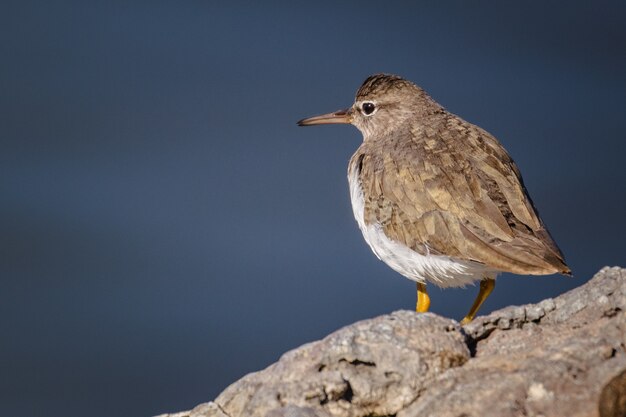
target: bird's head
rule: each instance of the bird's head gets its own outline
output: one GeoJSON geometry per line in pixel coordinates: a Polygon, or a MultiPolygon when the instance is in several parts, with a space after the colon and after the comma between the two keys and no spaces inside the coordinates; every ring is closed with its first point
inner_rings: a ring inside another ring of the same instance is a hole
{"type": "Polygon", "coordinates": [[[367,78],[356,93],[355,102],[350,108],[304,119],[299,121],[297,125],[306,126],[324,124],[354,124],[362,133],[365,140],[374,139],[390,133],[403,126],[409,120],[421,117],[441,108],[438,104],[431,99],[420,87],[398,76],[385,74],[376,74],[367,78]]]}

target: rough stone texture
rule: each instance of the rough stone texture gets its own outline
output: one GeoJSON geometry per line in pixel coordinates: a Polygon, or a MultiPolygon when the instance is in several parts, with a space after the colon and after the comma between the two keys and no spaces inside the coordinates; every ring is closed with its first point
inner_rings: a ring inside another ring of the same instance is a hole
{"type": "Polygon", "coordinates": [[[215,400],[229,416],[264,416],[271,410],[288,404],[316,409],[321,408],[333,416],[349,417],[394,414],[411,403],[425,387],[425,382],[447,369],[461,365],[469,359],[470,353],[459,326],[455,321],[430,314],[419,315],[408,311],[402,311],[360,322],[344,328],[318,342],[314,342],[287,353],[276,363],[262,372],[250,374],[227,389],[215,400]]]}
{"type": "Polygon", "coordinates": [[[226,414],[225,414],[217,404],[213,402],[204,403],[197,406],[193,410],[176,413],[166,414],[161,415],[160,417],[230,417],[226,414]]]}
{"type": "Polygon", "coordinates": [[[212,402],[200,405],[188,412],[164,415],[170,417],[389,417],[435,416],[439,417],[580,416],[623,416],[626,397],[626,269],[605,267],[588,283],[561,296],[532,305],[509,307],[478,318],[462,329],[456,321],[434,315],[401,311],[350,325],[317,342],[310,343],[287,353],[276,363],[262,371],[250,374],[230,386],[212,402]]]}

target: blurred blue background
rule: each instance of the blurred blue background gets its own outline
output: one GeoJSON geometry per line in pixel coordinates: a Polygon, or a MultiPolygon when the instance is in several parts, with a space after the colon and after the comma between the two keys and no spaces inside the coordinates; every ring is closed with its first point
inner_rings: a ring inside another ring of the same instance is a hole
{"type": "MultiPolygon", "coordinates": [[[[322,2],[222,5],[211,2],[62,2],[4,1],[0,15],[0,199],[1,230],[0,305],[0,410],[3,415],[38,416],[44,415],[143,416],[186,409],[215,397],[230,383],[277,360],[284,351],[319,338],[344,325],[399,309],[414,309],[416,287],[377,260],[364,242],[351,213],[346,176],[347,161],[362,139],[354,126],[297,128],[297,119],[349,106],[360,83],[373,72],[397,73],[419,84],[449,110],[495,134],[520,166],[531,195],[573,270],[576,278],[502,276],[483,313],[511,304],[533,303],[580,285],[603,265],[625,265],[626,207],[626,7],[624,2],[426,2],[409,6],[401,2],[322,2]]],[[[459,319],[467,311],[477,291],[473,289],[432,291],[433,312],[459,319]]]]}

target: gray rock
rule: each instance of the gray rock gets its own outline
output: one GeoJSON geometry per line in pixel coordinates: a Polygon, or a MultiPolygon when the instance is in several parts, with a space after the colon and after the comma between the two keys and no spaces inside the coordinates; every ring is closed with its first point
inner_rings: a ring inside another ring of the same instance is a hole
{"type": "Polygon", "coordinates": [[[250,374],[228,388],[215,400],[229,416],[265,416],[272,410],[288,404],[322,411],[331,415],[345,417],[394,414],[411,403],[425,387],[424,382],[447,369],[461,365],[469,359],[470,353],[458,324],[454,321],[430,314],[419,315],[409,311],[402,311],[360,322],[344,328],[318,342],[314,342],[287,353],[275,364],[261,372],[250,374]]]}
{"type": "Polygon", "coordinates": [[[292,405],[289,405],[282,407],[271,410],[265,417],[331,417],[331,415],[319,409],[315,409],[307,407],[300,407],[292,405]]]}
{"type": "Polygon", "coordinates": [[[197,406],[193,409],[189,411],[181,412],[177,413],[163,414],[155,417],[230,417],[224,413],[216,403],[212,402],[207,402],[209,403],[204,403],[197,406]]]}
{"type": "Polygon", "coordinates": [[[439,417],[578,416],[598,416],[620,410],[624,401],[623,376],[626,369],[626,270],[619,268],[604,268],[586,284],[554,299],[548,299],[533,305],[508,307],[477,319],[462,329],[456,321],[434,315],[402,311],[356,323],[339,330],[322,340],[305,345],[282,356],[279,361],[262,371],[250,374],[230,386],[212,402],[203,404],[188,412],[165,415],[171,417],[296,417],[435,416],[439,417]]]}

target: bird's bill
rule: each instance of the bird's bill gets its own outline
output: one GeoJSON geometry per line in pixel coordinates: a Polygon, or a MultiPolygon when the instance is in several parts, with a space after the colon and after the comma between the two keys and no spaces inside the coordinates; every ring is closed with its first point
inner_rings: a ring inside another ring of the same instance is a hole
{"type": "Polygon", "coordinates": [[[307,126],[325,124],[350,124],[352,120],[352,115],[350,109],[345,109],[334,112],[303,119],[296,123],[300,126],[307,126]]]}

